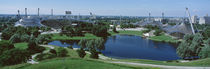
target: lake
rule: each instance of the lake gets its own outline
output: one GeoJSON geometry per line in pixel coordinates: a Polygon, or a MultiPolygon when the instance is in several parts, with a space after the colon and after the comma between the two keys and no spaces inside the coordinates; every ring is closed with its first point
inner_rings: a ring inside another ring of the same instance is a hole
{"type": "MultiPolygon", "coordinates": [[[[105,39],[104,49],[100,52],[102,53],[106,56],[113,58],[122,59],[142,59],[155,60],[166,61],[171,60],[175,60],[179,59],[178,55],[176,53],[176,49],[177,45],[168,43],[161,42],[157,42],[147,39],[143,38],[139,36],[127,35],[118,35],[114,36],[111,36],[105,39]]],[[[80,41],[74,41],[68,40],[70,41],[53,41],[47,44],[50,45],[54,45],[62,47],[66,47],[71,45],[75,48],[79,48],[80,47],[76,44],[80,41]]]]}

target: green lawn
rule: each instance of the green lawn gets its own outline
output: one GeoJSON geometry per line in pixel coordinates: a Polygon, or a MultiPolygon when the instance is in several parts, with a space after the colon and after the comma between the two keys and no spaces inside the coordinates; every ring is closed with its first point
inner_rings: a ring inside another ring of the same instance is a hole
{"type": "Polygon", "coordinates": [[[117,31],[120,33],[115,33],[111,31],[109,32],[111,35],[124,34],[131,35],[142,36],[143,32],[142,34],[142,31],[117,31]]]}
{"type": "Polygon", "coordinates": [[[166,42],[177,43],[179,41],[177,40],[176,40],[169,36],[162,34],[163,35],[150,37],[148,38],[155,41],[162,41],[166,42]]]}
{"type": "Polygon", "coordinates": [[[205,58],[207,59],[201,59],[188,62],[180,63],[182,62],[171,61],[173,62],[161,61],[150,60],[138,59],[130,59],[116,60],[119,61],[133,62],[140,63],[152,64],[163,65],[178,66],[198,66],[209,67],[210,65],[210,58],[205,58]]]}
{"type": "Polygon", "coordinates": [[[58,34],[53,34],[52,39],[53,40],[75,40],[88,39],[93,39],[100,38],[92,34],[88,33],[86,33],[84,37],[69,37],[65,35],[62,36],[58,34]]]}
{"type": "Polygon", "coordinates": [[[22,43],[16,43],[14,44],[15,48],[23,49],[27,49],[29,47],[27,45],[29,44],[24,42],[22,43]]]}

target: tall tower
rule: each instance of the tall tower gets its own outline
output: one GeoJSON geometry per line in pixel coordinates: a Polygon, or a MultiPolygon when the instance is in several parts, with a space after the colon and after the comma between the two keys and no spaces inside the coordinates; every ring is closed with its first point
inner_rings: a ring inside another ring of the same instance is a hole
{"type": "Polygon", "coordinates": [[[40,15],[39,10],[40,12],[40,8],[38,8],[38,17],[40,15]]]}
{"type": "Polygon", "coordinates": [[[25,17],[27,17],[27,8],[25,8],[25,17]]]}
{"type": "Polygon", "coordinates": [[[53,16],[53,9],[51,9],[51,16],[53,16]]]}

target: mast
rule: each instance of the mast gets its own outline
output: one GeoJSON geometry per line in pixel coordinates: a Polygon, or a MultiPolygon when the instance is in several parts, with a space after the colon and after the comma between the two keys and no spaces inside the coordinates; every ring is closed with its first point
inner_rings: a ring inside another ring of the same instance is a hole
{"type": "Polygon", "coordinates": [[[189,17],[189,21],[190,23],[193,35],[195,34],[195,32],[192,22],[191,16],[189,11],[187,7],[186,9],[186,13],[187,12],[189,17]]]}

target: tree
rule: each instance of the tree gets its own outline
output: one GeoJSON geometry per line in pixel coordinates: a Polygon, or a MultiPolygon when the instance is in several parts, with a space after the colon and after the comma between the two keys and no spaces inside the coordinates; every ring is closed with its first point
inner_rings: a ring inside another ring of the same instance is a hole
{"type": "Polygon", "coordinates": [[[161,35],[162,30],[158,29],[156,29],[154,33],[154,35],[159,36],[161,35]]]}
{"type": "Polygon", "coordinates": [[[73,49],[73,46],[68,46],[69,49],[73,49]]]}
{"type": "Polygon", "coordinates": [[[84,39],[80,40],[81,41],[77,44],[80,46],[82,47],[80,48],[86,48],[86,46],[87,40],[85,39],[84,39]]]}
{"type": "Polygon", "coordinates": [[[83,48],[79,48],[81,49],[77,50],[77,52],[80,57],[80,58],[84,58],[86,54],[83,48]]]}
{"type": "Polygon", "coordinates": [[[57,54],[56,51],[57,50],[51,49],[50,48],[50,53],[55,54],[57,54]]]}
{"type": "Polygon", "coordinates": [[[116,27],[115,24],[112,31],[116,33],[118,33],[117,29],[116,31],[116,27]]]}
{"type": "Polygon", "coordinates": [[[203,48],[202,48],[200,53],[199,54],[200,58],[209,58],[210,56],[210,38],[203,44],[205,44],[203,48]]]}
{"type": "Polygon", "coordinates": [[[28,44],[28,48],[27,49],[31,54],[40,53],[44,51],[46,49],[44,47],[38,46],[38,45],[37,41],[33,38],[31,38],[28,44]]]}
{"type": "Polygon", "coordinates": [[[66,57],[68,52],[65,48],[59,47],[57,52],[57,56],[60,57],[66,57]]]}
{"type": "Polygon", "coordinates": [[[187,58],[193,58],[199,55],[200,52],[202,47],[203,47],[202,42],[203,44],[203,38],[201,34],[198,33],[194,35],[185,35],[183,40],[179,46],[178,46],[177,50],[177,54],[184,59],[187,58]]]}
{"type": "Polygon", "coordinates": [[[0,42],[0,55],[5,51],[15,48],[13,44],[12,45],[9,41],[3,40],[1,41],[0,42]]]}
{"type": "Polygon", "coordinates": [[[27,62],[27,60],[31,57],[28,51],[26,50],[22,50],[14,48],[14,49],[9,50],[4,52],[0,55],[0,65],[12,65],[21,63],[26,62],[27,62]]]}
{"type": "Polygon", "coordinates": [[[98,57],[98,51],[97,53],[96,48],[95,41],[93,40],[91,40],[87,42],[87,45],[90,52],[91,53],[90,58],[97,59],[98,59],[99,55],[98,57]]]}
{"type": "Polygon", "coordinates": [[[105,46],[104,47],[104,42],[105,42],[103,38],[99,38],[94,40],[94,45],[96,48],[96,49],[100,50],[104,50],[105,46]]]}

